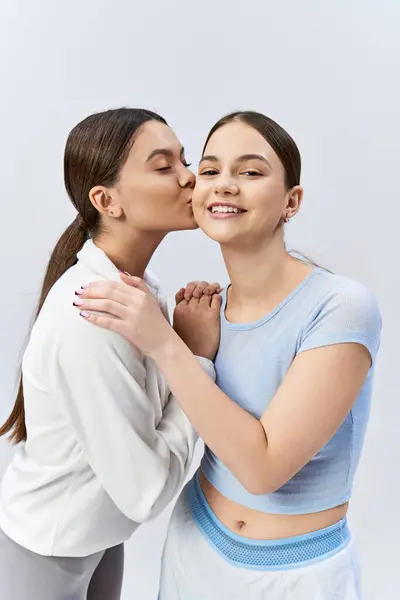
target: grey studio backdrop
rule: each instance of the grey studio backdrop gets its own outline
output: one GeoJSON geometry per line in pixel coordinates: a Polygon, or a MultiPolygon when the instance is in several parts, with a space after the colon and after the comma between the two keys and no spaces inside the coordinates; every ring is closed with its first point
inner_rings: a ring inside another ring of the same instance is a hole
{"type": "MultiPolygon", "coordinates": [[[[303,179],[305,198],[301,213],[287,229],[289,244],[330,268],[371,286],[379,300],[385,324],[376,378],[372,417],[349,516],[361,555],[366,600],[394,600],[398,593],[398,472],[400,461],[398,362],[400,271],[398,267],[400,95],[400,40],[398,34],[400,7],[398,0],[297,0],[241,2],[147,2],[84,0],[56,3],[51,0],[3,0],[0,7],[1,89],[1,227],[0,256],[3,281],[0,302],[0,416],[3,420],[11,409],[17,362],[31,319],[45,265],[57,237],[74,216],[63,189],[62,158],[66,135],[74,124],[92,112],[122,105],[142,106],[157,110],[166,117],[186,146],[186,156],[196,164],[208,129],[220,115],[237,108],[252,108],[267,113],[288,129],[300,146],[304,162],[303,179]]],[[[175,290],[190,279],[227,280],[218,247],[199,232],[172,234],[155,255],[152,266],[163,281],[171,301],[175,290]]],[[[126,570],[123,599],[156,600],[160,554],[170,511],[166,511],[159,519],[143,527],[126,546],[126,570]]],[[[4,469],[12,453],[4,439],[0,443],[0,472],[4,469]]]]}

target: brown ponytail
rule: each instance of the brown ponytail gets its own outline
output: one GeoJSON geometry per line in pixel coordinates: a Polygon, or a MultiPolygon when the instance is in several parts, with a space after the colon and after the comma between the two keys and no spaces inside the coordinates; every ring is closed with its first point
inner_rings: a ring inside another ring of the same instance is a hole
{"type": "MultiPolygon", "coordinates": [[[[89,236],[94,237],[100,232],[101,224],[100,215],[89,200],[89,192],[96,185],[111,187],[117,183],[120,171],[126,160],[134,140],[134,135],[146,121],[156,120],[166,124],[164,119],[150,110],[122,108],[92,115],[77,125],[70,133],[66,145],[64,157],[64,174],[65,186],[71,201],[78,212],[77,217],[60,237],[52,253],[45,275],[35,317],[37,317],[51,288],[62,275],[77,262],[77,254],[81,249],[89,236]]],[[[0,428],[0,436],[8,434],[12,443],[17,444],[27,439],[22,378],[20,374],[18,391],[12,412],[4,424],[0,428]]]]}
{"type": "MultiPolygon", "coordinates": [[[[36,319],[50,290],[57,280],[77,261],[76,256],[83,246],[86,239],[86,233],[82,223],[77,217],[74,222],[67,228],[60,238],[53,251],[46,271],[40,296],[35,316],[36,319]]],[[[22,373],[19,378],[18,390],[15,403],[12,411],[6,422],[0,428],[0,436],[10,433],[10,441],[15,444],[26,440],[27,436],[25,421],[24,398],[22,380],[22,373]]]]}

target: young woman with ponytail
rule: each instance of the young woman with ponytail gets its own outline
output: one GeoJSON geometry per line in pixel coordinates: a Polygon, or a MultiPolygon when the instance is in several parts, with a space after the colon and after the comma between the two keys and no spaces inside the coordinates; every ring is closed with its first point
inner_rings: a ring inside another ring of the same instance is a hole
{"type": "MultiPolygon", "coordinates": [[[[183,148],[163,118],[145,109],[116,109],[91,116],[77,125],[70,134],[65,149],[65,187],[78,214],[56,245],[46,271],[35,322],[23,360],[21,381],[12,414],[0,429],[0,435],[9,434],[17,449],[3,479],[0,498],[0,597],[10,600],[115,600],[120,598],[123,568],[123,544],[141,523],[159,514],[178,491],[188,471],[196,439],[195,432],[153,362],[119,334],[93,327],[78,314],[82,281],[120,281],[121,270],[142,277],[168,319],[166,307],[157,281],[145,270],[156,248],[169,231],[197,228],[190,203],[195,180],[186,163],[183,148]]],[[[205,370],[214,378],[213,358],[218,347],[220,298],[212,294],[217,288],[201,282],[192,293],[204,296],[198,318],[206,311],[208,326],[198,325],[198,334],[191,348],[205,370]]]]}

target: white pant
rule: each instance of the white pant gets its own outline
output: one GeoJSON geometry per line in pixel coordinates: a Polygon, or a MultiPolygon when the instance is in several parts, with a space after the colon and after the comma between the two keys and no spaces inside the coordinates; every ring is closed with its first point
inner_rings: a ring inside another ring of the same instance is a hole
{"type": "Polygon", "coordinates": [[[184,490],[177,503],[172,516],[163,554],[159,600],[361,600],[358,579],[358,571],[354,548],[352,542],[343,550],[331,557],[307,566],[287,570],[257,571],[235,566],[224,559],[204,536],[193,519],[191,509],[187,502],[184,490]]]}

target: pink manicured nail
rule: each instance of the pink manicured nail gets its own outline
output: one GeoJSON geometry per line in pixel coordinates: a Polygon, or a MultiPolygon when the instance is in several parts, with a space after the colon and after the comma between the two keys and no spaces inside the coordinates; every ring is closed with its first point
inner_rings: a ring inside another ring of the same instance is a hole
{"type": "Polygon", "coordinates": [[[77,295],[79,295],[83,293],[83,289],[79,289],[81,290],[76,290],[75,293],[77,295]]]}
{"type": "Polygon", "coordinates": [[[86,311],[81,311],[80,314],[83,318],[88,318],[90,315],[90,313],[86,311]]]}
{"type": "Polygon", "coordinates": [[[81,286],[82,291],[83,290],[89,288],[89,284],[85,284],[81,286]]]}
{"type": "Polygon", "coordinates": [[[83,304],[83,300],[82,299],[78,299],[74,301],[73,304],[75,306],[81,306],[83,304]]]}

